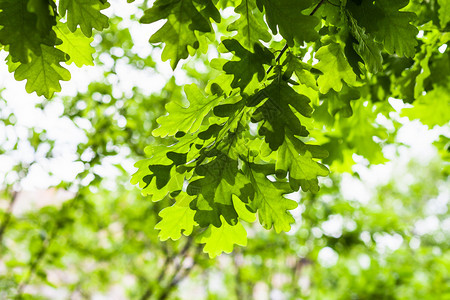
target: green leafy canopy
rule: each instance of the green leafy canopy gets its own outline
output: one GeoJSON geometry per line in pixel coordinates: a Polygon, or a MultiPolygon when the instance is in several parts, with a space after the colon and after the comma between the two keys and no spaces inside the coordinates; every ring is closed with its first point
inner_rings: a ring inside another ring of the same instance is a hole
{"type": "MultiPolygon", "coordinates": [[[[388,118],[393,109],[387,100],[392,96],[413,104],[402,114],[430,126],[443,125],[448,121],[449,65],[448,50],[435,50],[449,42],[449,1],[439,0],[427,8],[435,14],[429,17],[417,16],[411,8],[421,4],[416,1],[364,0],[282,0],[278,1],[260,0],[219,1],[215,0],[156,0],[142,12],[140,22],[145,25],[160,21],[161,27],[149,37],[149,43],[162,48],[161,59],[170,62],[172,69],[179,68],[184,60],[205,61],[204,54],[212,47],[218,50],[217,58],[205,63],[215,70],[208,73],[209,82],[198,82],[184,86],[185,100],[174,97],[165,106],[166,114],[157,119],[158,127],[151,132],[156,142],[145,149],[147,158],[136,162],[137,171],[131,178],[152,201],[171,200],[173,205],[162,209],[157,227],[161,240],[177,240],[183,235],[195,235],[211,258],[232,250],[235,244],[243,246],[247,244],[246,228],[251,228],[257,220],[264,228],[287,233],[295,221],[290,211],[298,207],[298,200],[291,200],[287,194],[303,192],[318,193],[321,178],[336,170],[351,170],[353,154],[361,155],[371,163],[385,162],[380,144],[389,141],[389,130],[374,123],[381,116],[388,118]]],[[[60,0],[58,7],[53,0],[2,0],[0,4],[0,43],[9,54],[7,63],[16,80],[27,80],[26,90],[49,98],[61,90],[60,81],[70,79],[70,72],[62,65],[74,63],[78,67],[94,64],[93,35],[109,26],[108,18],[102,11],[111,5],[105,0],[60,0]]]]}

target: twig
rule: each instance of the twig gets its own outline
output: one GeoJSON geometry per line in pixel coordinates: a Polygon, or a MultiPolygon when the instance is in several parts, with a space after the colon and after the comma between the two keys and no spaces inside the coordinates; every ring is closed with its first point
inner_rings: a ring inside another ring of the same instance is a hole
{"type": "MultiPolygon", "coordinates": [[[[169,264],[173,261],[176,256],[183,256],[184,259],[186,253],[189,249],[192,244],[192,238],[193,237],[189,236],[187,241],[182,249],[178,254],[174,254],[170,256],[166,256],[166,258],[163,265],[159,275],[157,281],[160,282],[162,281],[166,274],[166,270],[168,270],[168,264],[169,264]]],[[[143,294],[140,299],[143,300],[149,299],[153,294],[154,290],[152,289],[152,285],[150,285],[143,294]]],[[[176,267],[175,272],[172,278],[172,282],[173,281],[173,277],[175,277],[177,272],[178,272],[181,267],[183,260],[178,264],[180,265],[176,267]]],[[[169,286],[170,288],[170,283],[169,286]]]]}
{"type": "MultiPolygon", "coordinates": [[[[288,48],[288,44],[286,43],[278,55],[275,60],[277,63],[281,58],[281,57],[288,48]]],[[[267,71],[266,74],[269,74],[270,72],[274,67],[272,64],[267,71]]]]}
{"type": "Polygon", "coordinates": [[[43,259],[47,252],[48,248],[49,248],[51,243],[56,236],[59,228],[59,224],[55,224],[55,225],[50,233],[45,239],[42,244],[42,247],[38,253],[33,261],[31,262],[30,267],[26,276],[18,285],[16,299],[21,299],[23,292],[24,288],[28,285],[32,278],[40,263],[43,259]]]}
{"type": "MultiPolygon", "coordinates": [[[[288,48],[288,44],[286,43],[282,50],[281,50],[279,54],[276,58],[275,61],[278,62],[281,58],[284,53],[285,53],[288,48]]],[[[309,15],[309,16],[313,16],[320,7],[325,1],[326,0],[321,0],[311,12],[309,15]]],[[[272,64],[267,71],[266,73],[269,74],[270,72],[274,67],[272,64]]]]}
{"type": "MultiPolygon", "coordinates": [[[[17,290],[16,299],[21,299],[23,292],[25,288],[30,282],[35,272],[44,258],[50,246],[53,241],[57,236],[59,231],[62,227],[63,218],[64,214],[60,212],[59,217],[55,222],[52,229],[50,233],[46,237],[42,244],[42,247],[35,257],[31,262],[28,272],[26,276],[19,284],[17,290]]],[[[69,209],[73,207],[75,202],[79,200],[79,191],[71,201],[66,207],[63,206],[60,211],[61,212],[66,209],[69,209]]]]}
{"type": "Polygon", "coordinates": [[[12,213],[12,211],[18,195],[18,193],[17,191],[13,191],[8,207],[6,211],[4,219],[1,225],[0,226],[0,246],[2,245],[3,237],[5,231],[11,219],[12,213]]]}
{"type": "MultiPolygon", "coordinates": [[[[182,269],[182,265],[183,261],[181,261],[171,280],[169,284],[164,291],[159,297],[158,300],[163,300],[167,299],[169,295],[178,284],[180,282],[189,275],[195,265],[195,258],[200,252],[201,254],[201,246],[197,246],[197,247],[193,256],[194,261],[192,265],[184,269],[182,269]]],[[[187,257],[186,255],[184,258],[187,257]]]]}
{"type": "Polygon", "coordinates": [[[233,264],[235,268],[236,273],[235,280],[235,292],[237,299],[245,299],[243,290],[242,289],[242,285],[241,270],[240,265],[237,260],[237,255],[239,254],[243,255],[239,252],[241,251],[235,251],[237,252],[233,254],[233,264]]]}

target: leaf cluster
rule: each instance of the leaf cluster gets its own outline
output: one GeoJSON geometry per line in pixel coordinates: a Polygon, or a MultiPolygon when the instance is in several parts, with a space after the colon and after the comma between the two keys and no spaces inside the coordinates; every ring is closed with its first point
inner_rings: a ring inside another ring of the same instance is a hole
{"type": "MultiPolygon", "coordinates": [[[[388,100],[395,97],[415,106],[404,111],[405,116],[418,119],[430,126],[445,124],[448,120],[449,71],[450,61],[447,46],[450,40],[447,1],[434,1],[417,10],[420,5],[417,1],[359,0],[320,1],[290,0],[275,1],[257,0],[220,1],[216,0],[157,0],[144,10],[140,23],[147,24],[161,22],[162,26],[150,36],[149,43],[162,48],[161,59],[176,69],[182,60],[204,58],[210,47],[216,47],[220,54],[208,63],[216,71],[204,88],[195,83],[184,86],[185,99],[169,101],[165,107],[167,114],[156,119],[159,127],[153,130],[153,140],[145,149],[146,158],[136,163],[137,170],[132,179],[153,202],[171,200],[174,204],[161,211],[161,221],[157,225],[161,239],[179,239],[182,233],[188,235],[200,228],[199,242],[206,244],[204,250],[214,257],[223,251],[230,252],[233,244],[245,245],[247,241],[243,221],[251,223],[257,219],[265,229],[274,228],[276,232],[289,231],[295,220],[289,212],[299,204],[286,195],[300,191],[315,193],[319,192],[319,178],[328,176],[329,171],[350,171],[353,163],[352,154],[360,155],[372,163],[385,162],[380,146],[391,141],[397,125],[393,120],[393,130],[377,125],[375,119],[383,117],[389,119],[393,108],[388,100]],[[235,14],[228,16],[223,12],[232,7],[235,14]]],[[[94,29],[100,31],[108,27],[108,19],[101,11],[110,5],[105,0],[60,0],[57,8],[55,1],[20,0],[19,6],[15,0],[0,1],[0,42],[9,53],[7,65],[17,80],[27,80],[26,90],[49,98],[60,89],[60,81],[70,79],[70,73],[60,64],[73,62],[78,66],[93,64],[91,44],[94,29]]],[[[107,131],[111,122],[104,120],[95,129],[107,131]]],[[[132,136],[131,126],[126,133],[118,134],[117,140],[132,136]]]]}

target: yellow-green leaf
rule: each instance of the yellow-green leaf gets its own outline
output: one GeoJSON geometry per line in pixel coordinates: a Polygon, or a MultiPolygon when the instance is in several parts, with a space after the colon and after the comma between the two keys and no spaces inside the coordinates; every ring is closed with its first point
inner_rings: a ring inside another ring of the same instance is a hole
{"type": "Polygon", "coordinates": [[[73,32],[70,31],[64,23],[60,23],[56,28],[57,37],[62,40],[62,44],[58,45],[57,48],[69,55],[70,59],[65,63],[69,65],[73,62],[77,67],[81,67],[84,65],[94,65],[92,54],[95,53],[95,49],[89,44],[93,41],[93,38],[88,38],[78,29],[73,32]]]}

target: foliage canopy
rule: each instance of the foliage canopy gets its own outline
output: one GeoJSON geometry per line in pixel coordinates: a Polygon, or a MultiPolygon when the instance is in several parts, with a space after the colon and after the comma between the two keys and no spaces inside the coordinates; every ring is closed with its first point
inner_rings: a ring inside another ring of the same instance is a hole
{"type": "MultiPolygon", "coordinates": [[[[140,22],[147,25],[162,20],[162,26],[148,39],[151,44],[161,44],[161,59],[176,69],[189,57],[204,57],[216,47],[219,52],[209,65],[215,70],[206,86],[193,83],[183,87],[187,99],[170,101],[165,107],[168,114],[158,118],[159,127],[153,130],[153,136],[161,141],[145,148],[146,159],[136,162],[137,171],[130,180],[155,202],[173,198],[173,204],[160,212],[161,221],[155,227],[160,230],[160,240],[179,239],[181,234],[190,235],[198,227],[203,229],[196,239],[205,245],[204,249],[211,257],[233,250],[233,244],[247,245],[247,233],[242,223],[258,221],[266,229],[273,228],[276,232],[289,231],[294,220],[290,212],[299,204],[285,195],[299,191],[315,193],[319,192],[319,179],[334,171],[351,170],[351,153],[362,156],[372,163],[385,162],[380,145],[390,142],[389,130],[375,125],[373,121],[381,115],[388,118],[393,109],[388,100],[392,97],[414,105],[403,112],[406,117],[418,119],[430,126],[446,124],[450,113],[450,55],[446,47],[450,40],[450,6],[447,0],[430,1],[386,0],[342,0],[338,1],[288,0],[278,1],[256,0],[155,0],[143,13],[140,22]]],[[[26,80],[26,91],[49,98],[61,90],[60,81],[70,80],[70,74],[64,65],[73,63],[77,66],[93,65],[93,32],[106,29],[110,23],[103,10],[111,5],[105,0],[60,0],[57,5],[53,0],[1,0],[0,5],[0,42],[8,53],[7,63],[16,80],[26,80]]]]}
{"type": "Polygon", "coordinates": [[[445,0],[348,1],[184,0],[157,1],[81,0],[0,0],[0,44],[7,56],[7,67],[29,92],[47,96],[22,99],[11,79],[0,93],[0,176],[5,175],[0,182],[0,299],[69,299],[73,298],[168,299],[273,299],[446,299],[450,297],[449,168],[449,2],[445,0]],[[85,77],[100,70],[100,74],[78,91],[63,95],[70,89],[65,80],[77,81],[81,72],[85,77]],[[46,192],[27,192],[37,175],[46,192]],[[155,28],[142,45],[136,37],[136,31],[155,28]],[[418,133],[408,142],[402,136],[411,125],[418,133]],[[439,150],[431,157],[422,134],[439,150]],[[139,169],[132,179],[141,189],[131,186],[130,179],[135,161],[139,169]],[[384,170],[385,178],[374,178],[375,170],[384,170]],[[72,176],[61,176],[61,168],[72,176]],[[165,81],[160,80],[163,73],[169,73],[165,81]]]}

